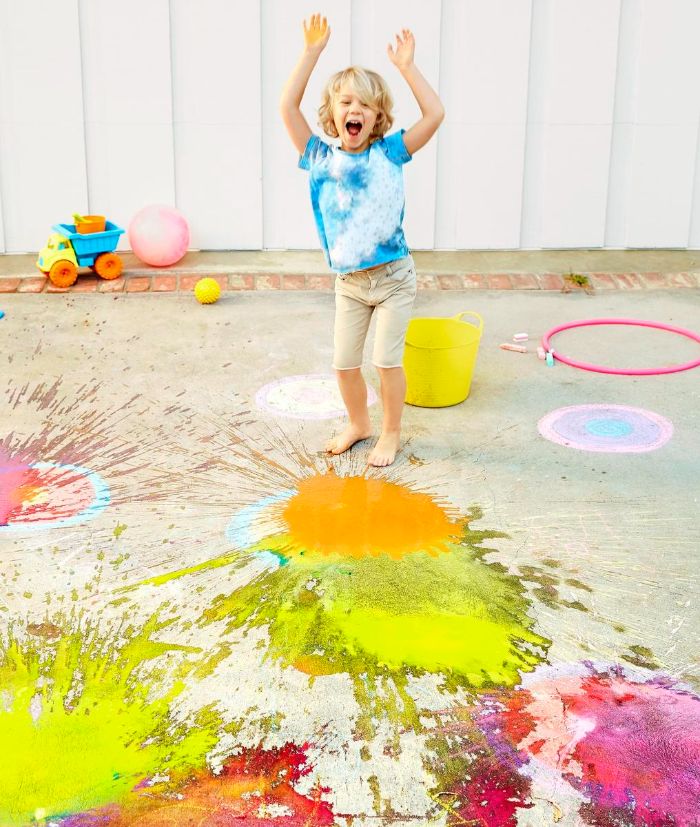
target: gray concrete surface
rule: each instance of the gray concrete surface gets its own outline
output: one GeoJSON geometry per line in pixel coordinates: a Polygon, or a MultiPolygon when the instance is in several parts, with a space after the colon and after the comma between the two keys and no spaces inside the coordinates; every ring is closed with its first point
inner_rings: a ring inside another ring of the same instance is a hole
{"type": "MultiPolygon", "coordinates": [[[[278,726],[265,732],[266,743],[314,742],[312,779],[330,788],[334,812],[355,815],[357,824],[450,823],[427,792],[432,783],[421,758],[426,739],[404,732],[400,758],[382,750],[383,729],[379,723],[369,762],[351,733],[356,710],[350,678],[341,674],[314,680],[260,657],[266,641],[263,629],[240,635],[192,623],[214,596],[245,582],[246,572],[217,569],[122,595],[128,601],[114,603],[118,588],[228,553],[226,526],[239,508],[284,487],[285,468],[334,467],[340,475],[361,473],[371,443],[360,443],[347,455],[327,461],[320,450],[328,434],[342,427],[342,420],[283,419],[256,407],[255,394],[263,385],[289,376],[330,372],[333,296],[297,292],[228,294],[213,306],[199,306],[190,295],[3,295],[0,327],[3,403],[0,445],[34,451],[36,462],[75,458],[99,472],[113,490],[111,506],[89,522],[49,532],[1,535],[3,568],[14,573],[3,594],[3,630],[9,622],[49,617],[52,611],[72,605],[89,617],[115,618],[127,608],[132,621],[148,617],[166,596],[178,609],[178,639],[213,651],[225,642],[231,652],[212,673],[191,684],[183,709],[216,700],[230,719],[278,716],[278,726]],[[376,811],[380,800],[391,801],[392,815],[376,811]]],[[[554,667],[587,660],[639,669],[642,676],[667,674],[692,691],[700,691],[700,664],[697,657],[700,440],[700,369],[656,377],[621,377],[581,371],[560,364],[548,369],[534,354],[538,338],[554,325],[582,318],[623,316],[700,329],[700,292],[582,294],[490,292],[420,294],[414,315],[441,316],[472,309],[482,315],[485,323],[471,395],[464,404],[444,409],[405,408],[405,446],[386,478],[438,496],[463,513],[477,505],[484,514],[473,526],[504,532],[508,537],[489,541],[489,558],[514,573],[555,560],[561,599],[582,601],[585,611],[538,600],[535,585],[524,578],[537,633],[552,641],[546,661],[554,667]],[[673,439],[657,450],[645,453],[591,453],[554,444],[538,435],[537,420],[558,407],[593,403],[628,405],[654,411],[673,422],[673,439]],[[530,333],[529,352],[523,355],[498,348],[519,330],[530,333]],[[584,592],[565,585],[566,580],[586,583],[584,592]]],[[[556,348],[576,358],[620,366],[660,366],[698,358],[700,346],[678,336],[642,328],[589,328],[558,336],[556,348]]],[[[578,803],[559,790],[557,819],[541,799],[520,818],[526,824],[579,824],[578,803]]],[[[416,692],[432,709],[448,704],[447,697],[415,678],[416,692]]],[[[237,742],[256,743],[261,731],[244,722],[237,742]]],[[[372,368],[367,380],[378,389],[372,368]]]]}

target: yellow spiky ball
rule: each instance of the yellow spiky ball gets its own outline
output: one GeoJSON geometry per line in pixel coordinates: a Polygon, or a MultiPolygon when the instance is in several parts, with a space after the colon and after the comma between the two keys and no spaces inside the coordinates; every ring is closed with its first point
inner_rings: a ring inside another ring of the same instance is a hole
{"type": "Polygon", "coordinates": [[[220,298],[221,290],[219,284],[215,279],[207,277],[201,279],[195,284],[194,293],[197,300],[202,304],[208,304],[216,302],[220,298]]]}

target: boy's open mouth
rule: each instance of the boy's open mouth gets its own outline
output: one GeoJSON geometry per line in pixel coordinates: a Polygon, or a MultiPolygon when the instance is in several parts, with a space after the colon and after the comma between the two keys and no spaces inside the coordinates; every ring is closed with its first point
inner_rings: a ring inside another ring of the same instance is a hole
{"type": "Polygon", "coordinates": [[[361,132],[362,126],[361,122],[351,120],[346,123],[346,128],[349,134],[353,136],[357,136],[361,132]]]}

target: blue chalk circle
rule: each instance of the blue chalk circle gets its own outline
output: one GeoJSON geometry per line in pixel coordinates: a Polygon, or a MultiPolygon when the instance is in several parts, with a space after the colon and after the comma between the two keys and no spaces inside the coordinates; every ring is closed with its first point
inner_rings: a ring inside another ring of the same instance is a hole
{"type": "Polygon", "coordinates": [[[625,420],[613,418],[604,418],[600,419],[594,419],[588,420],[585,424],[585,428],[588,433],[596,436],[614,438],[618,438],[627,436],[633,432],[633,426],[625,420]]]}

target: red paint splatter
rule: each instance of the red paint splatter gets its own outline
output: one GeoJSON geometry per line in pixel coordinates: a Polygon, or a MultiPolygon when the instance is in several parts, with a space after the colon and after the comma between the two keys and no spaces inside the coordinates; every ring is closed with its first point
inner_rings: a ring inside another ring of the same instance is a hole
{"type": "Polygon", "coordinates": [[[457,815],[466,823],[483,827],[515,827],[518,822],[518,810],[534,806],[528,800],[530,789],[530,779],[519,774],[492,755],[480,757],[468,767],[467,774],[462,782],[452,787],[450,791],[457,799],[452,806],[452,814],[457,815]]]}
{"type": "Polygon", "coordinates": [[[247,749],[227,759],[219,775],[205,771],[194,774],[186,785],[175,791],[163,792],[158,785],[151,786],[145,781],[134,792],[134,800],[123,809],[115,806],[73,816],[61,822],[62,827],[186,827],[321,827],[334,824],[334,816],[329,804],[321,798],[329,792],[328,788],[316,787],[307,797],[296,791],[293,786],[313,770],[307,762],[306,751],[309,745],[298,746],[288,742],[283,747],[266,750],[261,747],[247,749]]]}
{"type": "Polygon", "coordinates": [[[506,741],[512,745],[517,745],[533,731],[536,721],[528,711],[528,707],[533,698],[527,690],[520,689],[514,691],[502,692],[492,696],[485,696],[485,700],[490,701],[490,705],[480,712],[476,720],[491,742],[490,735],[494,735],[493,742],[506,741]],[[501,733],[497,737],[494,733],[501,733]]]}

